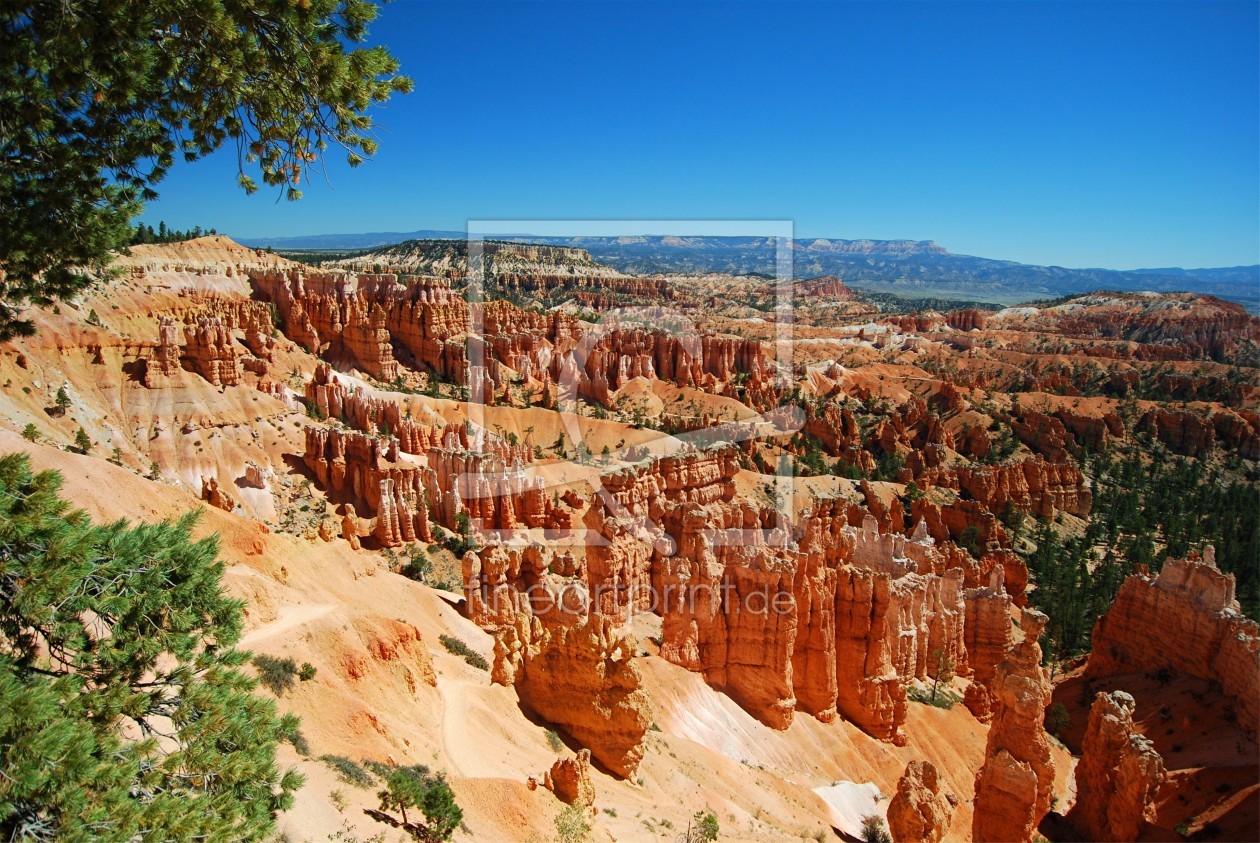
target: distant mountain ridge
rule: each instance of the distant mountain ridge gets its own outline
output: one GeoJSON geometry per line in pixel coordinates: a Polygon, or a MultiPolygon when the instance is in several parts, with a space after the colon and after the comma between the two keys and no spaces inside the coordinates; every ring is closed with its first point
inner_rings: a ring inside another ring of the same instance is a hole
{"type": "MultiPolygon", "coordinates": [[[[1185,290],[1243,303],[1251,312],[1260,312],[1260,265],[1200,269],[1166,268],[1119,270],[1042,266],[952,253],[933,241],[811,238],[789,241],[795,278],[834,276],[856,288],[914,297],[931,296],[972,299],[1007,304],[1098,290],[1172,292],[1185,290]]],[[[562,237],[504,234],[495,237],[520,242],[575,247],[587,250],[593,259],[623,272],[637,274],[686,273],[775,274],[778,242],[772,237],[636,235],[613,237],[562,237]]],[[[279,238],[240,238],[243,244],[286,250],[367,250],[411,240],[464,240],[464,232],[425,230],[413,232],[388,232],[279,238]]]]}

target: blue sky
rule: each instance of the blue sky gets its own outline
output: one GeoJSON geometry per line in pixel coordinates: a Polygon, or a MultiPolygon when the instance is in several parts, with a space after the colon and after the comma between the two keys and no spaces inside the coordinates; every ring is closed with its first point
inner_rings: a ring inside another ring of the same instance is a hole
{"type": "Polygon", "coordinates": [[[235,185],[235,155],[222,154],[173,170],[143,219],[183,227],[199,225],[241,237],[465,227],[468,218],[791,219],[798,237],[934,239],[957,253],[1077,267],[1221,266],[1260,263],[1260,3],[1104,3],[470,2],[399,0],[385,7],[371,34],[398,56],[417,89],[376,112],[381,152],[355,171],[335,160],[295,204],[265,191],[246,198],[235,185]]]}

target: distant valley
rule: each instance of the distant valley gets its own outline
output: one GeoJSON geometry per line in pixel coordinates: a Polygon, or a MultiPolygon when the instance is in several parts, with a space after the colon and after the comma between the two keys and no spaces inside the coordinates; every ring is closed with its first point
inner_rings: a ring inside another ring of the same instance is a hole
{"type": "MultiPolygon", "coordinates": [[[[1260,265],[1205,269],[1159,268],[1131,270],[1082,269],[1024,264],[1018,262],[955,254],[932,241],[886,240],[800,239],[791,242],[795,278],[834,276],[857,289],[914,298],[939,298],[980,301],[1006,305],[1096,290],[1173,292],[1184,291],[1213,295],[1243,304],[1253,313],[1260,312],[1260,265]]],[[[774,238],[709,236],[552,237],[506,234],[504,240],[581,247],[599,262],[630,274],[709,273],[774,275],[777,245],[774,238]]],[[[366,250],[410,240],[463,240],[465,235],[458,231],[426,230],[421,231],[321,235],[280,238],[241,238],[243,244],[289,252],[349,252],[366,250]]]]}

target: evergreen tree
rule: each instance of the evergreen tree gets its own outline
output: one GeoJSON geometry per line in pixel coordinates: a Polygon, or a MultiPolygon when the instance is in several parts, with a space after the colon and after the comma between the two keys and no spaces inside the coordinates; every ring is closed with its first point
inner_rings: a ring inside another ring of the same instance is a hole
{"type": "Polygon", "coordinates": [[[296,732],[296,719],[276,716],[274,703],[249,693],[255,683],[238,669],[247,654],[231,649],[241,635],[242,604],[223,595],[216,539],[191,540],[196,514],[154,525],[95,524],[58,496],[62,478],[55,471],[32,475],[26,455],[0,456],[0,643],[0,839],[86,841],[171,840],[264,840],[273,833],[275,813],[288,807],[302,777],[276,768],[275,745],[296,732]]]}
{"type": "Polygon", "coordinates": [[[397,74],[398,61],[381,46],[353,48],[364,41],[378,8],[369,0],[304,0],[287,4],[252,0],[186,0],[164,4],[139,0],[13,0],[0,13],[0,111],[4,116],[0,144],[0,297],[0,338],[33,332],[32,325],[17,314],[28,300],[39,303],[73,294],[87,284],[86,270],[104,268],[110,250],[122,245],[133,235],[129,222],[156,193],[154,189],[177,159],[196,161],[228,143],[238,155],[238,183],[249,193],[259,186],[246,169],[258,168],[263,182],[296,200],[301,184],[329,148],[342,148],[353,167],[375,152],[368,108],[412,87],[408,79],[397,74]]]}
{"type": "Polygon", "coordinates": [[[75,449],[80,453],[86,453],[92,448],[92,442],[89,436],[83,428],[79,427],[75,435],[75,449]]]}

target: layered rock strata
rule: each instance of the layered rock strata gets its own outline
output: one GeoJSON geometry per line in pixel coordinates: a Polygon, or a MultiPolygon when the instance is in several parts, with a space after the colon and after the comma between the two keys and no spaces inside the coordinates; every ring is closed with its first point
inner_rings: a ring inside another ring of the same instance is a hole
{"type": "Polygon", "coordinates": [[[1154,800],[1166,777],[1163,762],[1151,741],[1136,733],[1133,717],[1136,702],[1126,692],[1098,693],[1090,712],[1088,725],[1083,739],[1081,760],[1075,770],[1077,800],[1067,818],[1086,839],[1097,841],[1132,841],[1137,839],[1145,821],[1155,819],[1154,800]]]}
{"type": "Polygon", "coordinates": [[[1044,713],[1051,700],[1051,686],[1047,673],[1041,665],[1041,649],[1037,642],[1047,622],[1046,616],[1033,610],[1024,610],[1021,623],[1024,638],[1011,649],[1006,659],[998,666],[992,685],[995,702],[995,709],[986,747],[984,764],[977,776],[972,829],[973,839],[979,843],[1007,843],[1032,840],[1042,819],[1050,809],[1054,774],[1049,742],[1044,729],[1044,713]]]}
{"type": "Polygon", "coordinates": [[[1109,611],[1095,623],[1086,676],[1099,677],[1164,669],[1218,683],[1234,706],[1239,725],[1246,733],[1255,737],[1260,720],[1260,625],[1242,615],[1235,593],[1235,576],[1221,572],[1215,562],[1215,549],[1207,545],[1201,557],[1167,560],[1156,577],[1135,574],[1126,579],[1109,611]]]}

